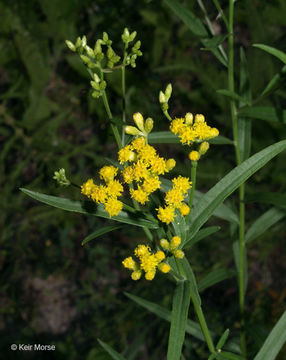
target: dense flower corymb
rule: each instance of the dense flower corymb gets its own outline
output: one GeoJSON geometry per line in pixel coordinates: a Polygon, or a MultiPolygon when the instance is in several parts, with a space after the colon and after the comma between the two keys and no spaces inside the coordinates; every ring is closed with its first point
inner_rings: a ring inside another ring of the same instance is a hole
{"type": "Polygon", "coordinates": [[[171,270],[170,265],[162,261],[166,258],[164,251],[158,251],[152,254],[150,247],[142,244],[136,247],[134,251],[135,256],[138,258],[139,262],[137,262],[131,257],[125,258],[122,262],[123,266],[128,269],[132,271],[131,277],[133,280],[137,280],[141,278],[143,271],[145,274],[145,280],[152,280],[155,276],[157,269],[164,273],[167,273],[171,270]]]}

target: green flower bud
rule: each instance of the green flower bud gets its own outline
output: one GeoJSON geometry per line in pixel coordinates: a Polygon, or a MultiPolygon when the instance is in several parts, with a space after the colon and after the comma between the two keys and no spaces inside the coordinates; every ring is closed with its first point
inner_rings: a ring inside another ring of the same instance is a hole
{"type": "Polygon", "coordinates": [[[71,41],[67,40],[65,42],[69,49],[74,52],[76,51],[76,47],[75,46],[71,41]]]}
{"type": "Polygon", "coordinates": [[[97,55],[102,53],[101,41],[99,40],[97,40],[94,48],[94,54],[97,55]]]}
{"type": "Polygon", "coordinates": [[[98,75],[96,74],[98,73],[94,73],[93,76],[95,82],[99,83],[100,81],[100,79],[98,75]]]}
{"type": "Polygon", "coordinates": [[[161,239],[160,242],[160,246],[163,248],[161,249],[168,250],[169,248],[169,243],[167,239],[161,239]]]}
{"type": "Polygon", "coordinates": [[[166,95],[167,101],[168,101],[172,93],[172,87],[171,83],[169,83],[166,88],[165,93],[165,97],[166,95]]]}
{"type": "Polygon", "coordinates": [[[78,37],[76,41],[75,46],[77,48],[82,47],[82,41],[80,37],[78,37]]]}
{"type": "Polygon", "coordinates": [[[100,86],[100,90],[105,90],[106,86],[106,81],[102,80],[104,81],[101,81],[100,86]]]}
{"type": "Polygon", "coordinates": [[[145,132],[144,125],[144,119],[141,113],[137,112],[138,113],[133,114],[133,119],[137,127],[143,132],[145,132]]]}
{"type": "Polygon", "coordinates": [[[160,90],[159,96],[159,100],[160,104],[168,103],[167,102],[167,100],[165,94],[161,91],[160,90]]]}
{"type": "Polygon", "coordinates": [[[85,64],[87,64],[91,62],[89,57],[85,55],[80,55],[80,57],[85,64]]]}
{"type": "Polygon", "coordinates": [[[98,90],[100,90],[100,86],[98,82],[92,81],[90,83],[93,89],[98,90]]]}
{"type": "Polygon", "coordinates": [[[109,39],[108,34],[105,32],[103,32],[103,41],[106,43],[109,39]]]}
{"type": "Polygon", "coordinates": [[[186,113],[185,118],[185,123],[188,125],[192,125],[193,123],[193,114],[191,113],[186,113]]]}
{"type": "Polygon", "coordinates": [[[202,142],[200,145],[198,150],[200,155],[204,155],[208,150],[210,145],[209,144],[208,142],[202,142]]]}
{"type": "Polygon", "coordinates": [[[86,51],[88,56],[92,57],[93,59],[95,57],[94,52],[92,49],[93,48],[91,48],[87,45],[86,44],[85,49],[86,51]]]}
{"type": "Polygon", "coordinates": [[[95,98],[99,98],[101,95],[102,94],[98,91],[94,91],[93,93],[92,91],[92,97],[95,98]]]}
{"type": "Polygon", "coordinates": [[[139,49],[141,46],[141,41],[139,40],[134,44],[133,49],[135,50],[139,50],[139,49]]]}
{"type": "Polygon", "coordinates": [[[154,123],[153,119],[149,117],[149,118],[146,119],[144,127],[145,128],[145,132],[148,134],[152,131],[154,123]]]}
{"type": "Polygon", "coordinates": [[[126,126],[125,129],[125,133],[131,135],[142,135],[142,134],[136,127],[130,126],[126,126]]]}
{"type": "Polygon", "coordinates": [[[169,107],[167,102],[162,104],[161,103],[161,108],[163,112],[168,110],[169,107]]]}
{"type": "Polygon", "coordinates": [[[132,42],[135,38],[137,34],[137,32],[135,31],[131,33],[129,37],[129,41],[132,42]]]}
{"type": "Polygon", "coordinates": [[[83,48],[84,47],[87,45],[87,40],[85,35],[84,35],[81,40],[81,44],[83,48]]]}
{"type": "Polygon", "coordinates": [[[58,170],[60,171],[55,171],[54,174],[53,179],[55,179],[60,186],[68,186],[70,185],[70,181],[66,178],[65,171],[64,167],[58,170]]]}

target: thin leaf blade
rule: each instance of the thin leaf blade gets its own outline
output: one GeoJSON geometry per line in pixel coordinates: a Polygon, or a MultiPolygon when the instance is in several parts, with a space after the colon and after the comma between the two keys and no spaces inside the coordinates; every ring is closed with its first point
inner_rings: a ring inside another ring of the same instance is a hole
{"type": "Polygon", "coordinates": [[[262,44],[253,44],[253,46],[262,50],[274,56],[280,60],[285,64],[286,64],[286,53],[282,52],[282,51],[270,46],[262,44]]]}
{"type": "Polygon", "coordinates": [[[115,230],[121,229],[124,226],[122,225],[109,225],[111,226],[106,226],[99,229],[98,229],[89,235],[83,240],[81,244],[84,245],[88,242],[109,232],[111,232],[115,230]]]}
{"type": "Polygon", "coordinates": [[[121,354],[116,351],[110,346],[101,340],[99,339],[97,339],[99,343],[108,354],[115,360],[127,360],[126,358],[121,355],[121,354]]]}

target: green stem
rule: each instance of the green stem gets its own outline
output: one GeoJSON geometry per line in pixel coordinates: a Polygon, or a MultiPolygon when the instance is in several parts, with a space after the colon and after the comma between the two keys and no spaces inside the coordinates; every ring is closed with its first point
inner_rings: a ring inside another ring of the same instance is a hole
{"type": "MultiPolygon", "coordinates": [[[[109,105],[105,90],[103,90],[102,93],[102,97],[105,108],[108,116],[109,120],[112,120],[113,118],[109,105]]],[[[121,142],[120,135],[118,129],[115,125],[111,123],[111,126],[116,142],[119,149],[123,146],[121,146],[121,142]]]]}
{"type": "Polygon", "coordinates": [[[209,331],[203,312],[201,307],[198,303],[196,297],[195,297],[193,292],[191,292],[191,297],[194,307],[195,311],[197,316],[203,333],[209,350],[211,353],[215,353],[215,348],[209,331]]]}
{"type": "MultiPolygon", "coordinates": [[[[125,65],[123,65],[121,69],[122,91],[122,121],[124,125],[126,122],[126,86],[125,69],[125,65]]],[[[125,134],[124,127],[123,125],[122,132],[122,146],[124,146],[125,142],[125,134]]]]}
{"type": "Polygon", "coordinates": [[[172,121],[172,119],[169,114],[167,110],[166,110],[164,111],[163,112],[165,116],[166,116],[169,121],[172,121]]]}
{"type": "Polygon", "coordinates": [[[192,186],[190,191],[189,204],[190,209],[192,208],[194,195],[196,185],[196,181],[197,165],[198,165],[197,161],[192,161],[191,166],[191,178],[192,186]]]}
{"type": "MultiPolygon", "coordinates": [[[[246,358],[246,345],[245,322],[245,313],[244,309],[245,301],[245,262],[245,240],[244,236],[245,218],[244,195],[244,184],[242,184],[239,189],[239,215],[240,219],[239,234],[239,274],[238,278],[239,294],[240,323],[241,329],[240,333],[241,341],[241,347],[242,355],[246,358]]],[[[234,6],[234,0],[229,0],[229,36],[228,47],[229,51],[228,62],[228,76],[229,90],[234,92],[234,51],[233,44],[234,40],[233,35],[233,28],[234,6]]],[[[236,161],[238,166],[241,162],[241,158],[239,146],[238,131],[238,122],[236,109],[234,100],[230,100],[231,113],[233,128],[233,135],[235,147],[236,161]]]]}

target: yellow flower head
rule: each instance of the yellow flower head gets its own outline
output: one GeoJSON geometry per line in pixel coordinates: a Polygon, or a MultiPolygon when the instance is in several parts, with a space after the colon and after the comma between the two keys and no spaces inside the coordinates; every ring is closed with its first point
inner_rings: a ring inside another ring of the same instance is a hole
{"type": "Polygon", "coordinates": [[[98,203],[104,203],[106,201],[107,195],[106,187],[102,185],[95,185],[93,192],[91,195],[92,200],[98,203]]]}
{"type": "Polygon", "coordinates": [[[137,181],[144,179],[148,176],[148,172],[144,163],[139,161],[133,165],[133,178],[137,181]]]}
{"type": "Polygon", "coordinates": [[[190,212],[190,208],[187,204],[183,202],[180,206],[179,209],[179,210],[181,214],[181,216],[185,216],[189,214],[190,212]]]}
{"type": "Polygon", "coordinates": [[[137,263],[134,261],[132,257],[127,257],[129,258],[125,258],[122,262],[123,266],[128,269],[131,270],[136,270],[138,267],[137,263]]]}
{"type": "Polygon", "coordinates": [[[115,176],[117,175],[118,169],[111,165],[112,166],[105,166],[101,168],[99,172],[101,179],[103,179],[106,183],[114,179],[115,176]]]}
{"type": "Polygon", "coordinates": [[[142,186],[143,190],[147,193],[150,194],[155,191],[159,188],[161,183],[158,176],[149,176],[145,178],[143,183],[142,186]]]}
{"type": "Polygon", "coordinates": [[[175,215],[175,210],[174,208],[170,206],[166,206],[165,208],[159,207],[158,211],[158,215],[157,216],[159,220],[167,224],[171,223],[170,222],[174,221],[175,215]]]}
{"type": "Polygon", "coordinates": [[[170,249],[173,249],[178,248],[178,247],[181,243],[181,238],[178,236],[173,236],[170,242],[170,249]]]}
{"type": "Polygon", "coordinates": [[[176,208],[178,208],[181,204],[181,203],[184,199],[184,194],[181,189],[174,187],[174,188],[170,190],[166,193],[165,200],[166,204],[174,206],[176,208]]]}
{"type": "Polygon", "coordinates": [[[123,178],[125,183],[130,184],[134,179],[133,167],[131,166],[129,166],[125,168],[122,172],[123,178]]]}
{"type": "Polygon", "coordinates": [[[117,180],[113,180],[109,181],[106,187],[106,192],[109,196],[116,197],[120,196],[121,195],[123,191],[123,187],[121,183],[117,180]]]}
{"type": "Polygon", "coordinates": [[[172,181],[174,188],[176,188],[180,190],[184,193],[188,193],[187,192],[191,187],[191,183],[189,179],[190,178],[179,176],[177,178],[173,178],[172,181]]]}
{"type": "Polygon", "coordinates": [[[170,265],[165,263],[161,263],[158,265],[158,269],[163,273],[168,273],[171,269],[170,265]]]}
{"type": "Polygon", "coordinates": [[[105,203],[105,211],[111,216],[115,216],[119,214],[123,207],[123,203],[115,198],[111,197],[110,198],[109,197],[105,203]]]}
{"type": "Polygon", "coordinates": [[[95,188],[96,185],[94,184],[93,179],[90,179],[86,181],[81,187],[81,193],[89,197],[90,197],[95,188]]]}
{"type": "Polygon", "coordinates": [[[189,159],[192,161],[198,161],[200,159],[200,155],[198,151],[191,151],[189,154],[189,159]]]}
{"type": "Polygon", "coordinates": [[[133,148],[133,149],[138,151],[139,150],[143,147],[145,146],[146,142],[145,138],[143,137],[137,137],[137,138],[133,140],[131,144],[133,148]]]}
{"type": "Polygon", "coordinates": [[[131,146],[129,145],[126,146],[119,150],[118,155],[118,161],[122,164],[128,161],[134,161],[136,157],[135,153],[131,150],[131,146]]]}
{"type": "Polygon", "coordinates": [[[155,156],[151,163],[151,169],[152,173],[157,174],[155,175],[160,175],[165,173],[167,169],[166,168],[166,163],[164,159],[158,156],[155,156]]]}
{"type": "Polygon", "coordinates": [[[146,193],[139,185],[137,190],[131,189],[130,190],[131,197],[141,204],[144,205],[148,200],[148,193],[146,193]]]}
{"type": "Polygon", "coordinates": [[[135,281],[140,279],[142,275],[142,271],[140,270],[135,270],[137,271],[133,271],[131,275],[132,280],[133,280],[135,281]]]}
{"type": "Polygon", "coordinates": [[[155,158],[156,156],[156,152],[155,148],[147,144],[145,145],[139,149],[138,150],[138,159],[143,162],[148,166],[150,165],[155,158]]]}
{"type": "Polygon", "coordinates": [[[186,127],[185,123],[184,122],[185,119],[183,118],[175,118],[171,123],[170,128],[171,132],[172,132],[176,135],[181,133],[186,127]]]}
{"type": "Polygon", "coordinates": [[[184,256],[185,255],[183,251],[178,249],[177,249],[173,251],[173,254],[175,258],[182,259],[184,256]]]}

